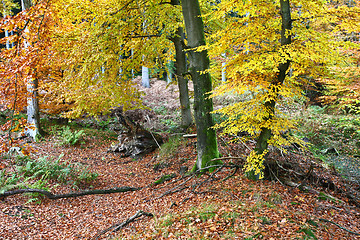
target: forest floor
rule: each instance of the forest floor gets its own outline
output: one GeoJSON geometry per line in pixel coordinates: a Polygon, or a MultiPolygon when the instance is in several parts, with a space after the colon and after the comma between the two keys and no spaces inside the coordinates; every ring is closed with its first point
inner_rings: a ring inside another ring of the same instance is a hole
{"type": "MultiPolygon", "coordinates": [[[[110,227],[124,222],[139,210],[153,214],[153,216],[143,216],[117,231],[109,231],[100,235],[97,239],[360,239],[360,214],[360,209],[352,204],[337,191],[314,185],[307,191],[302,191],[297,187],[286,186],[282,181],[256,181],[247,179],[241,169],[229,178],[234,169],[225,168],[215,176],[204,175],[197,177],[188,177],[179,169],[191,169],[196,159],[196,140],[192,138],[182,139],[168,129],[162,129],[164,137],[173,143],[139,158],[122,158],[116,153],[108,152],[109,147],[117,141],[113,129],[93,129],[89,126],[84,130],[86,134],[81,143],[74,146],[62,146],[58,144],[56,136],[50,135],[37,143],[32,143],[34,157],[51,156],[55,159],[62,155],[61,162],[78,163],[97,173],[99,177],[90,183],[76,187],[70,184],[57,184],[51,181],[51,192],[59,194],[90,189],[104,189],[127,186],[141,189],[135,191],[52,200],[40,195],[40,202],[29,202],[30,195],[18,195],[10,196],[0,201],[0,239],[93,239],[100,232],[110,227]],[[172,175],[173,179],[155,185],[156,180],[172,175]],[[175,191],[184,186],[188,187],[180,191],[175,191]]],[[[166,91],[170,93],[168,99],[164,99],[164,90],[153,88],[153,97],[145,100],[152,109],[152,121],[158,124],[175,121],[173,117],[159,117],[159,113],[170,112],[177,108],[175,104],[168,103],[175,97],[176,91],[170,86],[166,91]],[[165,100],[169,105],[158,103],[165,100]]],[[[317,161],[308,153],[300,151],[290,151],[286,154],[273,151],[271,158],[283,158],[301,163],[307,172],[308,163],[317,161]]],[[[223,137],[219,137],[219,147],[223,156],[241,156],[248,151],[252,143],[244,144],[228,144],[223,137]]],[[[335,174],[318,164],[314,171],[333,180],[339,177],[335,174]]],[[[13,159],[2,159],[1,168],[11,168],[13,159]]],[[[241,164],[240,159],[223,160],[230,165],[231,160],[236,164],[241,164]]],[[[155,125],[148,122],[149,128],[158,129],[155,125]]]]}

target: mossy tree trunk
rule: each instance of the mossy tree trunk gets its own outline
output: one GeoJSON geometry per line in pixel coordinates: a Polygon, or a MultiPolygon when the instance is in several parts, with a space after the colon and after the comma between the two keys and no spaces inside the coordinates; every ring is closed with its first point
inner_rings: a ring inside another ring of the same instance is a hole
{"type": "MultiPolygon", "coordinates": [[[[291,29],[292,27],[291,12],[289,0],[280,0],[280,13],[282,18],[281,39],[281,46],[285,46],[291,44],[291,34],[287,34],[291,29]]],[[[268,140],[272,137],[271,129],[267,128],[262,128],[261,132],[257,140],[257,144],[256,145],[255,150],[258,154],[262,154],[268,147],[268,140]]],[[[276,78],[272,81],[271,85],[274,90],[272,91],[276,92],[277,86],[282,85],[285,79],[287,71],[290,65],[290,61],[289,59],[285,62],[279,64],[278,69],[278,74],[276,78]]],[[[266,118],[266,121],[270,120],[274,117],[276,101],[272,100],[265,103],[265,108],[268,110],[269,114],[266,118]]]]}
{"type": "Polygon", "coordinates": [[[211,113],[213,110],[213,103],[211,98],[208,98],[208,94],[212,89],[212,83],[210,75],[208,72],[210,61],[206,50],[196,51],[196,48],[205,45],[204,27],[202,19],[198,0],[182,0],[182,10],[184,18],[189,50],[187,51],[190,63],[189,70],[194,86],[194,113],[197,132],[197,160],[195,165],[193,171],[207,166],[212,159],[219,157],[219,155],[215,131],[212,127],[214,124],[211,113]]]}

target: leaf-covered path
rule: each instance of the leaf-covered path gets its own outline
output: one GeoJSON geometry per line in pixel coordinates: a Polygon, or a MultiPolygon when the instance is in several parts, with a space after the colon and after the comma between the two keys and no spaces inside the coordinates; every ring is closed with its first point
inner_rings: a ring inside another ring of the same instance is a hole
{"type": "MultiPolygon", "coordinates": [[[[86,145],[79,147],[63,148],[46,141],[35,145],[38,155],[50,155],[57,156],[64,153],[63,159],[72,162],[78,162],[88,166],[90,170],[99,173],[99,177],[93,184],[92,189],[101,189],[127,186],[144,188],[137,191],[104,195],[94,195],[54,200],[42,198],[41,204],[30,203],[26,204],[28,198],[23,195],[10,196],[0,203],[0,239],[90,239],[102,230],[123,222],[140,210],[154,214],[154,218],[143,216],[116,233],[112,232],[102,235],[104,240],[116,235],[120,238],[151,239],[201,239],[244,239],[248,237],[268,239],[292,239],[316,236],[317,239],[360,239],[357,235],[348,232],[335,225],[334,223],[354,232],[360,232],[360,211],[346,203],[338,203],[319,199],[315,194],[302,192],[296,188],[287,187],[275,182],[263,181],[255,182],[244,178],[240,172],[225,182],[216,181],[202,188],[210,191],[197,195],[186,190],[156,199],[166,190],[166,183],[154,186],[150,185],[162,176],[174,173],[178,176],[173,181],[180,178],[179,170],[181,166],[191,167],[196,156],[193,140],[189,140],[168,159],[159,159],[157,152],[139,159],[121,158],[115,154],[106,152],[110,144],[105,135],[88,136],[86,145]],[[155,167],[160,163],[162,167],[155,167]]],[[[67,193],[77,190],[68,186],[61,185],[52,190],[55,193],[67,193]]]]}

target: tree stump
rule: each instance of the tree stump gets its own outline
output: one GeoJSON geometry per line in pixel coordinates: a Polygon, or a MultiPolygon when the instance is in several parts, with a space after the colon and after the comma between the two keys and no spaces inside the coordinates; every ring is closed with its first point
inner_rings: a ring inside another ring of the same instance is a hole
{"type": "Polygon", "coordinates": [[[159,134],[153,133],[147,130],[139,124],[135,122],[127,116],[122,113],[124,112],[116,112],[115,115],[121,125],[125,127],[128,130],[123,132],[118,136],[119,143],[114,145],[110,147],[109,151],[113,152],[117,152],[121,154],[121,157],[127,157],[129,156],[136,157],[140,155],[146,154],[153,151],[157,148],[163,143],[163,139],[159,134]]]}

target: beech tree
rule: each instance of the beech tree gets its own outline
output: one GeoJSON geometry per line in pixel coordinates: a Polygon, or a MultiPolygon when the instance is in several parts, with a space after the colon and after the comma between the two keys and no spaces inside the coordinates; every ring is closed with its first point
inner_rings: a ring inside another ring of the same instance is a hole
{"type": "MultiPolygon", "coordinates": [[[[175,49],[176,67],[176,77],[178,84],[181,115],[181,126],[186,127],[190,126],[193,122],[190,105],[188,85],[188,80],[185,75],[187,71],[186,56],[185,48],[184,35],[183,27],[179,26],[176,30],[175,34],[169,38],[174,44],[175,49]]],[[[171,0],[171,4],[175,6],[179,6],[179,0],[171,0]]]]}
{"type": "Polygon", "coordinates": [[[60,5],[68,7],[66,9],[58,7],[56,19],[62,19],[54,30],[56,59],[62,59],[63,77],[62,81],[52,83],[52,89],[56,89],[59,101],[72,102],[71,110],[65,114],[69,117],[77,117],[85,113],[92,115],[109,111],[112,107],[122,105],[126,109],[141,107],[140,94],[136,89],[133,82],[126,77],[131,75],[132,69],[140,69],[144,66],[151,68],[168,57],[162,50],[172,45],[168,37],[174,35],[179,22],[173,21],[180,14],[180,10],[169,4],[160,5],[158,1],[126,1],[118,0],[110,2],[106,1],[84,1],[75,3],[67,0],[62,0],[60,5]],[[119,56],[127,56],[131,51],[134,53],[131,57],[119,60],[119,56]],[[100,73],[100,68],[104,70],[100,73]]]}
{"type": "MultiPolygon", "coordinates": [[[[12,110],[12,115],[16,115],[28,105],[28,99],[36,99],[36,82],[49,74],[48,68],[44,63],[49,57],[49,53],[45,46],[49,42],[47,37],[49,20],[48,15],[43,12],[47,6],[45,3],[37,4],[29,8],[29,0],[23,3],[24,10],[13,16],[8,15],[1,21],[0,28],[3,31],[13,32],[16,34],[0,39],[0,43],[11,43],[12,47],[0,50],[0,96],[0,104],[6,109],[12,110]]],[[[17,142],[11,137],[11,133],[20,131],[21,128],[26,128],[29,133],[36,133],[31,135],[35,140],[35,135],[41,131],[38,124],[34,122],[28,121],[27,128],[25,119],[16,122],[11,119],[2,126],[2,131],[6,130],[9,136],[1,143],[1,151],[8,151],[6,150],[17,142]]],[[[30,119],[36,117],[36,112],[29,114],[30,119]]]]}
{"type": "MultiPolygon", "coordinates": [[[[27,133],[35,142],[39,135],[43,135],[43,131],[40,125],[40,113],[38,97],[38,89],[39,85],[38,80],[35,76],[30,76],[27,80],[27,89],[29,95],[27,99],[27,122],[28,126],[27,133]]],[[[32,6],[31,0],[21,0],[21,7],[22,11],[26,11],[28,9],[32,6]]],[[[27,49],[30,43],[26,40],[27,36],[26,36],[29,31],[29,29],[25,27],[24,32],[24,48],[27,49]]]]}
{"type": "MultiPolygon", "coordinates": [[[[219,110],[228,119],[217,126],[224,128],[224,133],[236,134],[244,131],[250,134],[250,137],[257,140],[256,146],[247,159],[246,171],[255,173],[262,177],[267,150],[269,145],[281,148],[295,140],[290,136],[284,136],[288,130],[296,128],[295,123],[281,111],[281,107],[302,96],[302,85],[311,84],[308,79],[331,77],[334,72],[334,66],[341,64],[346,58],[345,49],[354,48],[359,48],[358,44],[344,41],[335,37],[338,33],[359,32],[359,6],[350,8],[345,5],[336,8],[325,1],[285,0],[270,1],[266,0],[242,1],[236,2],[224,0],[216,6],[216,11],[213,15],[213,20],[224,22],[223,27],[211,36],[213,44],[209,48],[210,55],[214,57],[226,52],[227,56],[226,67],[228,81],[213,92],[215,96],[232,92],[243,96],[244,100],[219,110]]],[[[221,69],[221,63],[219,63],[217,69],[221,69]]]]}
{"type": "Polygon", "coordinates": [[[187,37],[188,54],[190,63],[189,70],[194,86],[194,113],[196,125],[197,139],[197,161],[192,171],[206,167],[209,163],[216,164],[216,162],[211,162],[211,160],[219,157],[219,153],[217,144],[216,133],[213,128],[214,124],[211,113],[213,110],[213,103],[211,98],[209,98],[209,94],[212,89],[212,84],[211,77],[209,72],[210,62],[207,51],[206,49],[198,49],[205,46],[204,26],[201,15],[199,3],[197,0],[181,0],[182,10],[184,18],[187,37]]]}

